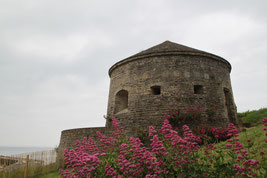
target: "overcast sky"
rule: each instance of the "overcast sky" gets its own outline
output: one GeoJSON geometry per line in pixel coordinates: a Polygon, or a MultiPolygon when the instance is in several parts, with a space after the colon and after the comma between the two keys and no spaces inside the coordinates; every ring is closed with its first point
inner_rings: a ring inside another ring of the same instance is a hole
{"type": "Polygon", "coordinates": [[[59,144],[61,130],[74,128],[104,126],[105,120],[102,116],[106,114],[109,85],[108,69],[116,62],[167,40],[212,53],[221,56],[230,62],[232,66],[231,78],[235,100],[239,112],[267,107],[267,17],[267,0],[223,0],[194,0],[120,0],[94,0],[0,0],[0,146],[55,146],[59,144]]]}

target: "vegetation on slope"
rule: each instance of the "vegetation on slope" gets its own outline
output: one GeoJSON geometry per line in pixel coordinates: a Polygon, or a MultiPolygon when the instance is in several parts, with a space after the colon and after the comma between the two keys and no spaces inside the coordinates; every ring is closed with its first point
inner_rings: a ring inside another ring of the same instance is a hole
{"type": "Polygon", "coordinates": [[[58,172],[59,171],[57,171],[43,175],[36,176],[36,178],[60,178],[61,177],[58,172]]]}
{"type": "Polygon", "coordinates": [[[248,127],[256,126],[260,124],[261,124],[261,122],[263,118],[267,118],[267,108],[262,108],[262,109],[250,111],[248,111],[240,113],[237,114],[238,118],[241,118],[242,120],[243,126],[248,127]]]}

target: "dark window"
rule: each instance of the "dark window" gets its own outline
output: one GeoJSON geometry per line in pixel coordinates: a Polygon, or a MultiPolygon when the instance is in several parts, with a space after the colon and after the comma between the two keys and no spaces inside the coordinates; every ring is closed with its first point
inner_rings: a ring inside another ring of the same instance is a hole
{"type": "Polygon", "coordinates": [[[194,85],[194,94],[203,94],[203,86],[201,85],[194,85]]]}
{"type": "Polygon", "coordinates": [[[115,111],[114,109],[115,114],[123,110],[128,108],[128,92],[125,90],[121,90],[116,94],[115,99],[115,111]]]}
{"type": "Polygon", "coordinates": [[[152,86],[151,89],[152,94],[155,95],[160,95],[161,93],[161,87],[159,86],[152,86]]]}

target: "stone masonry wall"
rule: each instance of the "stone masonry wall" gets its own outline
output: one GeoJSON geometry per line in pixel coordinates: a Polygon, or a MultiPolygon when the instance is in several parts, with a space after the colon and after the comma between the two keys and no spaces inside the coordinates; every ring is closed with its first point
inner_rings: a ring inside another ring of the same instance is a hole
{"type": "MultiPolygon", "coordinates": [[[[217,60],[210,57],[198,55],[164,55],[160,56],[154,56],[136,60],[130,60],[112,70],[110,74],[111,80],[108,107],[108,115],[115,116],[122,126],[124,126],[129,133],[134,135],[143,128],[146,128],[150,125],[161,126],[163,113],[167,111],[169,103],[183,107],[194,106],[198,105],[207,108],[215,107],[219,115],[218,119],[211,122],[204,120],[202,121],[216,127],[225,127],[229,122],[228,112],[236,113],[233,111],[228,111],[230,107],[227,110],[224,88],[229,91],[231,98],[230,104],[233,105],[230,110],[235,110],[235,107],[232,95],[232,90],[230,78],[230,70],[229,65],[223,61],[217,60]],[[128,91],[128,108],[115,114],[115,105],[116,95],[120,90],[124,90],[128,91]],[[199,85],[203,86],[203,93],[199,94],[194,94],[194,85],[199,85]],[[160,95],[154,95],[150,89],[154,86],[160,86],[160,95]]],[[[107,121],[106,125],[108,128],[111,124],[107,121]]]]}
{"type": "Polygon", "coordinates": [[[76,141],[78,140],[82,141],[84,137],[90,138],[88,137],[90,137],[96,140],[96,132],[99,131],[103,134],[107,134],[108,136],[109,132],[107,128],[103,127],[97,127],[95,128],[81,128],[75,129],[65,130],[61,132],[60,144],[58,148],[57,159],[57,160],[58,167],[63,167],[64,149],[74,149],[76,141]]]}

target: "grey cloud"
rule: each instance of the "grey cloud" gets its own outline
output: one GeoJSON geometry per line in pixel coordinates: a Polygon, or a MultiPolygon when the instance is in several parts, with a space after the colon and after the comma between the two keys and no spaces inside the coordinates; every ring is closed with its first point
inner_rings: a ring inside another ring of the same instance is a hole
{"type": "Polygon", "coordinates": [[[256,109],[267,106],[265,95],[267,86],[264,82],[267,75],[266,70],[266,27],[266,1],[204,1],[200,3],[195,1],[178,1],[174,0],[144,1],[68,1],[62,0],[50,1],[44,0],[36,1],[0,0],[0,135],[1,145],[12,145],[54,146],[58,143],[61,130],[76,127],[103,126],[106,121],[101,117],[106,113],[109,84],[108,70],[115,62],[167,40],[186,45],[222,56],[231,62],[233,69],[231,74],[235,100],[239,111],[245,111],[249,109],[256,109]]]}

